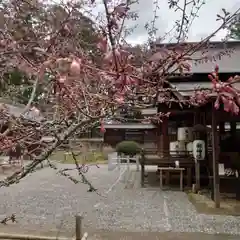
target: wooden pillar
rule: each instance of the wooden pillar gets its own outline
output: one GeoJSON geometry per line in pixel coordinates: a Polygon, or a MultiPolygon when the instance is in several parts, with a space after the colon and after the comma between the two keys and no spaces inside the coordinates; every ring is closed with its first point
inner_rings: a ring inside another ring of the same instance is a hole
{"type": "Polygon", "coordinates": [[[168,155],[169,151],[169,145],[168,130],[168,120],[167,118],[163,118],[162,124],[162,128],[161,143],[162,145],[161,150],[163,154],[164,152],[164,156],[168,155]]]}
{"type": "MultiPolygon", "coordinates": [[[[195,159],[195,190],[197,193],[200,189],[200,163],[199,161],[195,159]]],[[[200,111],[196,111],[195,113],[194,111],[194,125],[201,124],[201,113],[200,111]]],[[[194,136],[194,140],[199,140],[200,138],[200,132],[196,131],[195,130],[194,136]]]]}
{"type": "MultiPolygon", "coordinates": [[[[168,118],[163,118],[162,125],[162,140],[161,138],[162,146],[162,156],[163,158],[167,158],[169,155],[169,146],[168,129],[168,118]]],[[[170,181],[170,173],[169,171],[165,171],[166,179],[166,185],[169,185],[170,181]]]]}
{"type": "Polygon", "coordinates": [[[141,166],[141,187],[144,187],[145,177],[145,157],[144,152],[142,152],[141,157],[141,162],[140,160],[141,166]]]}
{"type": "Polygon", "coordinates": [[[219,164],[218,166],[219,160],[219,155],[217,143],[218,143],[217,138],[217,124],[216,115],[216,111],[213,103],[212,108],[212,147],[212,151],[213,169],[213,182],[214,196],[215,206],[216,208],[220,208],[220,189],[219,168],[219,164]]]}
{"type": "Polygon", "coordinates": [[[161,129],[161,124],[158,124],[157,127],[157,152],[160,153],[161,151],[162,144],[161,129]]]}
{"type": "Polygon", "coordinates": [[[219,139],[221,143],[222,137],[223,135],[224,137],[225,129],[225,122],[220,122],[219,125],[219,139]]]}
{"type": "Polygon", "coordinates": [[[236,122],[230,122],[230,130],[231,136],[234,136],[236,133],[236,122]]]}
{"type": "Polygon", "coordinates": [[[219,135],[224,134],[225,130],[225,122],[220,122],[219,125],[219,132],[221,134],[219,135]]]}

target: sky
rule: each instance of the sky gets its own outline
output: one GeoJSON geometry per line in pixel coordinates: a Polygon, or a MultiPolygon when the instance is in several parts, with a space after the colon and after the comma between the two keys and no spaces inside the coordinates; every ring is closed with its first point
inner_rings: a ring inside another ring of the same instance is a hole
{"type": "MultiPolygon", "coordinates": [[[[221,13],[221,9],[224,8],[228,11],[231,12],[235,11],[238,8],[240,8],[240,0],[205,0],[206,4],[202,6],[198,14],[200,16],[195,19],[189,32],[188,37],[188,41],[198,41],[212,33],[219,26],[220,22],[216,21],[216,14],[221,13]]],[[[146,41],[148,36],[144,27],[146,22],[150,22],[153,18],[154,0],[139,0],[139,4],[135,4],[131,6],[131,11],[137,11],[139,16],[138,21],[127,21],[125,26],[129,27],[137,25],[133,33],[128,38],[128,42],[134,44],[138,44],[146,41]]],[[[158,29],[157,33],[157,37],[163,36],[167,32],[172,28],[176,20],[180,18],[182,13],[178,12],[174,12],[173,10],[169,10],[168,5],[168,0],[159,0],[159,4],[160,8],[157,13],[158,17],[159,16],[156,22],[156,26],[158,29]]],[[[211,40],[221,40],[226,35],[226,31],[222,30],[211,40]]],[[[103,8],[99,4],[96,11],[101,11],[103,8]]],[[[172,40],[172,36],[167,36],[166,42],[172,40]]],[[[183,0],[179,1],[183,4],[183,0]]]]}

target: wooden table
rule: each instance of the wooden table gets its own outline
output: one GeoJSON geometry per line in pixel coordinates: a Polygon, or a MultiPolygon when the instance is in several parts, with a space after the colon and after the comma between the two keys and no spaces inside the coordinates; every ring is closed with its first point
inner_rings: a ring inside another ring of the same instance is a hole
{"type": "Polygon", "coordinates": [[[184,172],[185,168],[178,168],[164,167],[160,167],[158,168],[160,172],[160,188],[163,189],[163,171],[174,172],[179,172],[180,174],[180,190],[183,191],[183,170],[184,172]]]}

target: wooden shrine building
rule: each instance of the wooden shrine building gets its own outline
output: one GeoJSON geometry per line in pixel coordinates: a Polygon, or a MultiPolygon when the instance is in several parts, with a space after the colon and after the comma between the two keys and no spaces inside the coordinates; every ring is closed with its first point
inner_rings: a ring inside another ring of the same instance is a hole
{"type": "MultiPolygon", "coordinates": [[[[201,51],[196,52],[192,58],[200,59],[204,60],[204,56],[213,56],[213,62],[208,62],[197,60],[191,62],[192,68],[190,75],[177,75],[173,76],[169,79],[169,85],[164,87],[169,89],[174,98],[173,102],[164,103],[158,102],[157,106],[158,112],[170,112],[170,116],[163,119],[162,123],[156,126],[157,140],[156,145],[156,149],[144,149],[141,161],[142,171],[141,183],[144,187],[145,177],[145,165],[156,165],[161,168],[175,167],[177,161],[179,166],[185,169],[183,178],[185,186],[191,187],[194,183],[198,189],[205,184],[212,186],[213,197],[216,203],[216,207],[219,207],[220,201],[219,192],[229,190],[231,186],[234,192],[239,196],[239,183],[238,175],[240,172],[240,149],[238,146],[240,138],[240,132],[238,128],[240,121],[240,115],[234,115],[225,111],[221,105],[218,111],[213,106],[217,96],[214,96],[206,103],[198,107],[191,106],[180,103],[190,99],[196,89],[202,89],[207,90],[212,88],[212,84],[207,75],[212,72],[216,64],[219,64],[220,74],[220,80],[224,82],[231,76],[240,75],[240,42],[230,42],[226,43],[216,42],[212,42],[206,54],[201,51]],[[178,149],[178,153],[171,153],[174,142],[178,141],[179,129],[187,129],[191,129],[192,137],[191,141],[200,140],[204,142],[204,159],[195,162],[192,150],[187,149],[187,143],[183,149],[178,149]],[[222,53],[227,52],[227,54],[222,53]]],[[[240,91],[240,82],[235,82],[232,86],[240,91]]],[[[167,183],[171,180],[168,171],[164,177],[167,183]]],[[[170,48],[174,46],[170,44],[164,47],[170,48]]]]}

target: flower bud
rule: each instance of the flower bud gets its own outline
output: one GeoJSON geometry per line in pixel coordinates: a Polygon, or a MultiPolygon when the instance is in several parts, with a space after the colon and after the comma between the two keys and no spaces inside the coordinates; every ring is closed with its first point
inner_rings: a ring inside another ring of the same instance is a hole
{"type": "Polygon", "coordinates": [[[78,60],[73,60],[70,66],[70,73],[73,75],[79,75],[80,73],[80,68],[81,70],[80,64],[80,60],[76,61],[78,60]]]}

